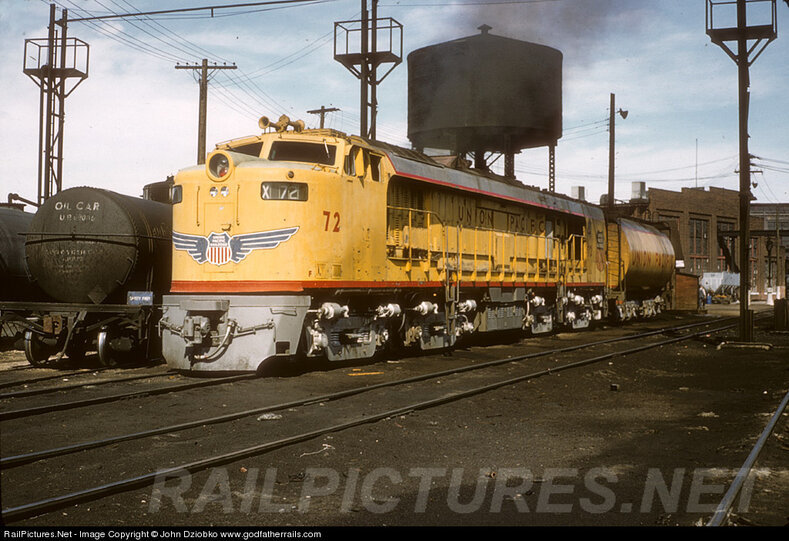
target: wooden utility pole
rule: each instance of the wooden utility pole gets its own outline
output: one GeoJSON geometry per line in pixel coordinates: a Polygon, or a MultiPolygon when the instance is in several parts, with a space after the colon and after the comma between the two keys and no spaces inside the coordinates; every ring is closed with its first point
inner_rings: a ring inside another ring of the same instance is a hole
{"type": "Polygon", "coordinates": [[[215,70],[226,69],[236,69],[236,65],[220,65],[214,64],[209,66],[207,59],[203,59],[201,64],[193,66],[185,65],[176,65],[175,69],[183,69],[200,70],[199,87],[199,110],[198,135],[197,164],[205,164],[206,148],[207,104],[207,88],[209,78],[215,70]],[[209,74],[209,69],[212,70],[209,74]]]}
{"type": "Polygon", "coordinates": [[[616,113],[619,113],[623,119],[627,119],[628,111],[620,110],[616,112],[615,105],[615,94],[611,92],[610,97],[609,135],[609,155],[608,188],[608,196],[607,207],[609,210],[614,208],[615,204],[615,121],[616,113]]]}
{"type": "Polygon", "coordinates": [[[750,100],[750,84],[749,69],[751,65],[771,41],[777,38],[776,12],[775,0],[736,0],[736,27],[715,26],[715,11],[730,9],[734,2],[721,0],[707,0],[707,33],[713,42],[721,47],[738,66],[739,126],[739,206],[740,240],[739,252],[740,282],[740,339],[744,342],[752,342],[753,332],[753,315],[749,308],[750,271],[750,235],[751,165],[748,142],[748,124],[750,100]],[[749,25],[747,21],[748,4],[770,4],[771,19],[768,24],[749,25]],[[726,42],[736,43],[736,52],[726,42]]]}
{"type": "Polygon", "coordinates": [[[323,129],[324,127],[325,117],[326,113],[340,111],[340,109],[332,107],[333,108],[327,108],[322,105],[320,109],[316,109],[307,111],[308,114],[316,114],[320,115],[320,128],[323,129]]]}
{"type": "Polygon", "coordinates": [[[749,97],[749,68],[747,38],[747,8],[745,0],[737,0],[737,7],[737,55],[739,98],[739,215],[741,238],[739,254],[741,274],[740,279],[740,339],[746,343],[752,340],[753,321],[749,308],[750,284],[750,253],[751,249],[750,226],[750,204],[751,192],[750,188],[751,168],[748,139],[749,97]]]}

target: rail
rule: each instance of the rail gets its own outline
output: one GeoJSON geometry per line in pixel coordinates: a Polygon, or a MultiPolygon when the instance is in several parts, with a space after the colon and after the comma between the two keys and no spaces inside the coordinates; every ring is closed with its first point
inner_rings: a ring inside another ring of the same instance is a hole
{"type": "Polygon", "coordinates": [[[785,396],[772,417],[766,426],[754,447],[735,477],[729,489],[722,499],[712,517],[706,526],[721,526],[730,514],[732,506],[736,498],[739,494],[745,481],[749,475],[760,453],[768,439],[774,430],[777,423],[789,403],[789,391],[785,396]]]}
{"type": "MultiPolygon", "coordinates": [[[[610,359],[617,356],[636,353],[734,327],[735,323],[712,330],[708,329],[620,351],[607,353],[539,371],[502,380],[412,403],[382,412],[368,412],[357,418],[348,421],[244,448],[178,465],[158,471],[127,478],[74,492],[8,508],[2,511],[2,518],[6,523],[21,520],[76,504],[150,485],[163,476],[174,473],[195,472],[265,453],[316,438],[328,434],[402,415],[454,402],[518,383],[610,359]]],[[[327,399],[347,396],[420,379],[436,378],[440,374],[465,372],[494,364],[509,363],[550,353],[588,348],[591,344],[583,344],[548,352],[543,351],[514,358],[509,358],[416,377],[343,391],[322,397],[311,397],[305,400],[305,405],[323,402],[327,399]]],[[[634,336],[622,337],[599,342],[608,343],[639,338],[665,332],[666,328],[634,336]]],[[[686,328],[720,322],[716,321],[682,326],[673,329],[686,328]]]]}

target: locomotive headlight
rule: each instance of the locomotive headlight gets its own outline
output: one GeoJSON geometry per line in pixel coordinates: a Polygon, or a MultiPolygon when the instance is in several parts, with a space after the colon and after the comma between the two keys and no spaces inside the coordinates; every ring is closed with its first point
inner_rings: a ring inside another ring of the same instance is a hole
{"type": "Polygon", "coordinates": [[[207,172],[210,178],[215,181],[223,181],[228,177],[231,171],[232,164],[229,157],[220,151],[211,156],[207,164],[207,172]]]}
{"type": "Polygon", "coordinates": [[[220,191],[220,192],[223,197],[227,197],[229,193],[229,189],[227,186],[223,186],[220,191]]]}
{"type": "Polygon", "coordinates": [[[212,197],[216,197],[218,193],[218,191],[216,187],[211,187],[211,189],[209,191],[210,196],[212,197]]]}
{"type": "Polygon", "coordinates": [[[264,200],[277,200],[304,201],[308,201],[308,185],[303,183],[287,182],[261,182],[261,198],[264,200]]]}
{"type": "Polygon", "coordinates": [[[234,175],[239,165],[245,162],[260,161],[259,156],[241,153],[223,149],[217,149],[210,153],[207,158],[205,166],[207,175],[213,182],[222,182],[226,181],[234,175]]]}

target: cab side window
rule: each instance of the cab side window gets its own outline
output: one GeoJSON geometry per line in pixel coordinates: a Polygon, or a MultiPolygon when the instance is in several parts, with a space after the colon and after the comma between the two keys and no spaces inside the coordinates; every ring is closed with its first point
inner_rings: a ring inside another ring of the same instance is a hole
{"type": "Polygon", "coordinates": [[[380,182],[382,174],[381,171],[381,166],[382,156],[374,154],[370,154],[370,175],[373,181],[380,182]]]}
{"type": "Polygon", "coordinates": [[[360,150],[358,147],[352,147],[348,154],[345,156],[344,171],[346,175],[351,176],[357,176],[356,168],[357,156],[360,150]]]}
{"type": "Polygon", "coordinates": [[[384,156],[373,153],[366,149],[358,147],[353,147],[345,157],[344,164],[344,173],[349,176],[355,176],[368,179],[377,182],[381,182],[383,175],[382,164],[384,156]]]}

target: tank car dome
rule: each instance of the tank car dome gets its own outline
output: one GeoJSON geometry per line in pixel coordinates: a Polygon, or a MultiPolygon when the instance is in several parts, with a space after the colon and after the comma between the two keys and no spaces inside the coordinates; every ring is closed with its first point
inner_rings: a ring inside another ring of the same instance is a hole
{"type": "Polygon", "coordinates": [[[430,147],[458,151],[493,151],[506,152],[554,144],[562,135],[562,52],[546,46],[489,34],[487,26],[481,26],[481,34],[418,49],[408,56],[408,137],[416,148],[430,147]]]}

